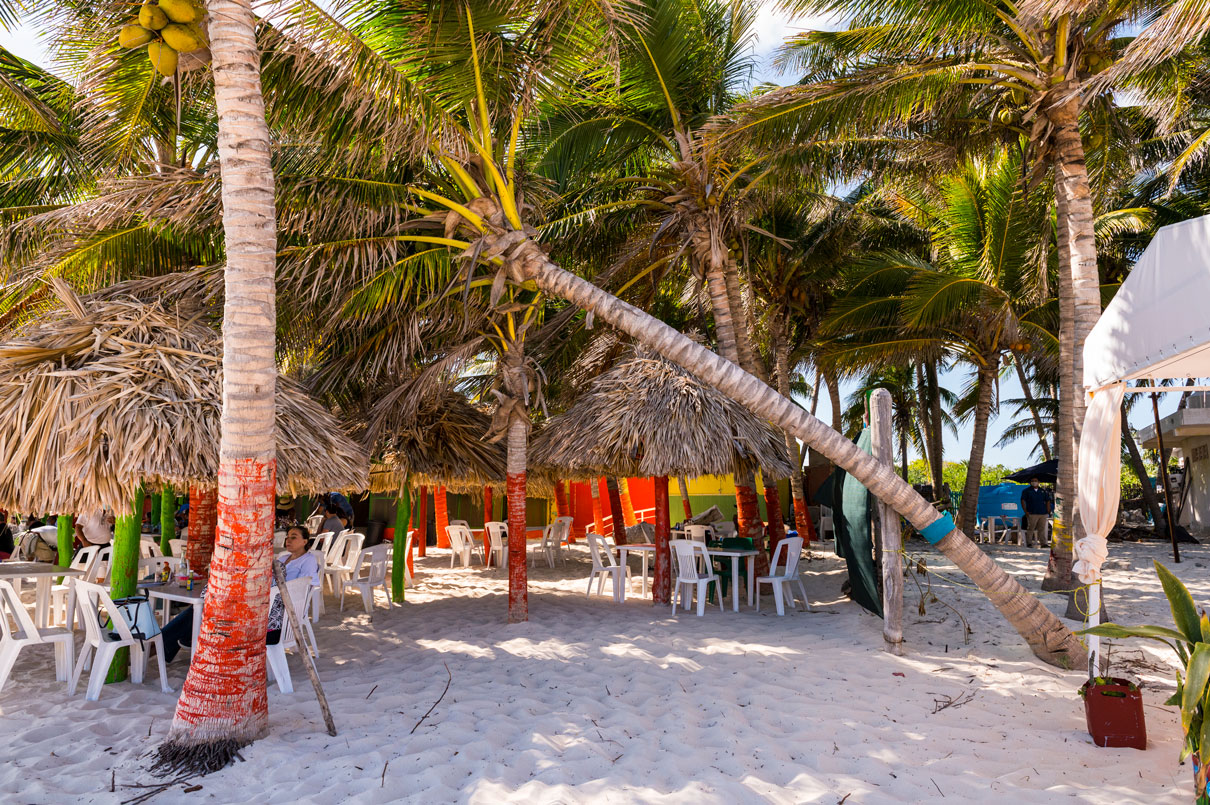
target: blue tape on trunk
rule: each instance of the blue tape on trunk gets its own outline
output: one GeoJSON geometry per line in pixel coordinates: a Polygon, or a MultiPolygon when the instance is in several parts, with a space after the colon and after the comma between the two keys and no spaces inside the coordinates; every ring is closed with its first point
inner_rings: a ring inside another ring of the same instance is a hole
{"type": "Polygon", "coordinates": [[[937,520],[927,526],[920,531],[922,537],[931,544],[936,544],[956,528],[951,515],[947,513],[937,520]]]}

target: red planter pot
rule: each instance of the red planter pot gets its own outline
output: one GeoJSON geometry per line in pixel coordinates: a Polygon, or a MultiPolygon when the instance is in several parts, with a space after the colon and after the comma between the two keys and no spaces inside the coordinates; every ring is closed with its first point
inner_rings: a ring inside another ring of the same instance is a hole
{"type": "Polygon", "coordinates": [[[1146,749],[1147,741],[1142,698],[1139,689],[1127,680],[1118,678],[1111,678],[1099,684],[1090,679],[1079,689],[1084,701],[1088,731],[1098,746],[1106,747],[1146,749]]]}

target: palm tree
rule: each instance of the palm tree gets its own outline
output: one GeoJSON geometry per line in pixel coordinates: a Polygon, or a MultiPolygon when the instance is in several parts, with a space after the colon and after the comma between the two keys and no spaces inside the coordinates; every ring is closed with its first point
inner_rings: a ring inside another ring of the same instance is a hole
{"type": "Polygon", "coordinates": [[[769,144],[808,138],[842,140],[866,133],[906,137],[913,148],[937,140],[976,152],[1006,137],[1026,136],[1033,163],[1033,180],[1052,172],[1057,226],[1060,319],[1059,514],[1063,528],[1077,538],[1083,533],[1074,503],[1078,436],[1084,415],[1082,345],[1101,311],[1091,187],[1080,129],[1081,113],[1094,107],[1113,108],[1113,90],[1148,66],[1137,59],[1106,71],[1130,41],[1130,26],[1138,18],[1161,20],[1140,36],[1180,50],[1190,41],[1174,24],[1185,4],[1132,2],[1048,4],[1040,0],[1023,4],[968,2],[942,4],[887,0],[782,0],[780,5],[796,13],[833,14],[854,21],[846,31],[806,33],[788,43],[784,61],[804,75],[799,85],[759,98],[733,132],[769,144]]]}
{"type": "Polygon", "coordinates": [[[935,190],[911,182],[889,187],[889,201],[903,216],[929,233],[929,260],[904,252],[872,256],[859,268],[852,292],[838,303],[826,327],[838,335],[836,354],[848,362],[893,361],[908,349],[923,354],[941,349],[975,368],[973,409],[974,431],[958,526],[967,532],[974,528],[984,450],[1002,356],[1028,343],[1047,265],[1046,241],[1038,241],[1045,221],[1045,207],[1019,184],[1020,163],[1007,149],[992,158],[969,160],[953,173],[939,177],[935,190]]]}
{"type": "Polygon", "coordinates": [[[161,766],[209,770],[227,765],[243,745],[263,736],[268,728],[265,655],[272,543],[265,536],[273,531],[275,482],[275,285],[276,228],[270,138],[261,91],[260,58],[251,8],[233,0],[210,0],[208,7],[222,181],[225,246],[223,333],[223,399],[218,486],[218,537],[208,579],[202,626],[168,739],[159,748],[157,761],[161,766]]]}

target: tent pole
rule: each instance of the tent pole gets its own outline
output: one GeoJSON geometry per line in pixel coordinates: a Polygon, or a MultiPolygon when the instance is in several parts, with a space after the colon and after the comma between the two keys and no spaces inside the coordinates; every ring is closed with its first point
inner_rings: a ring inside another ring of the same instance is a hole
{"type": "Polygon", "coordinates": [[[1158,455],[1160,467],[1160,477],[1164,488],[1165,506],[1165,518],[1167,522],[1175,563],[1180,563],[1179,550],[1173,520],[1173,511],[1167,466],[1164,460],[1165,450],[1163,440],[1160,418],[1158,411],[1158,394],[1152,393],[1151,395],[1158,447],[1158,455]]]}

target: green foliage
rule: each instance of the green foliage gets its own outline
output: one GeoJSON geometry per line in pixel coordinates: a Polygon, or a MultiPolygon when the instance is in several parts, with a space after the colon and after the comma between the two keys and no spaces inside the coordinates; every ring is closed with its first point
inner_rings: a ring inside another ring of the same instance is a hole
{"type": "Polygon", "coordinates": [[[1159,641],[1175,651],[1185,671],[1183,682],[1181,671],[1176,672],[1177,692],[1166,704],[1180,706],[1185,739],[1181,754],[1181,760],[1205,746],[1210,739],[1210,672],[1210,619],[1204,611],[1199,616],[1193,599],[1187,588],[1170,570],[1156,561],[1155,568],[1169,603],[1176,629],[1160,626],[1123,626],[1109,622],[1076,633],[1118,639],[1135,637],[1159,641]]]}
{"type": "MultiPolygon", "coordinates": [[[[942,475],[944,482],[948,484],[952,491],[960,491],[964,486],[967,474],[967,462],[944,462],[942,475]]],[[[1006,476],[1017,470],[1003,465],[985,465],[981,469],[980,480],[980,486],[995,485],[1003,482],[1006,476]]],[[[908,463],[908,482],[915,484],[931,484],[931,477],[928,465],[922,458],[908,463]]]]}

